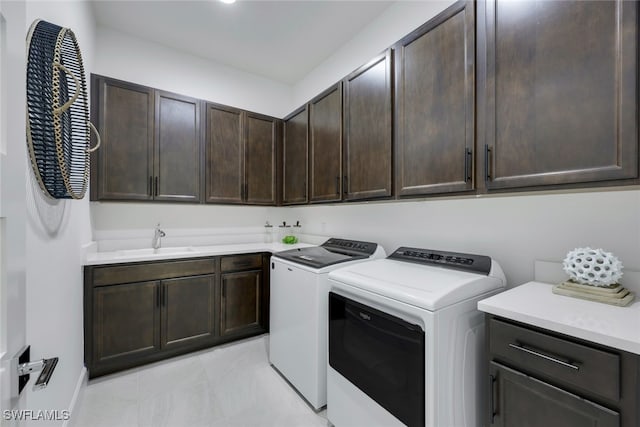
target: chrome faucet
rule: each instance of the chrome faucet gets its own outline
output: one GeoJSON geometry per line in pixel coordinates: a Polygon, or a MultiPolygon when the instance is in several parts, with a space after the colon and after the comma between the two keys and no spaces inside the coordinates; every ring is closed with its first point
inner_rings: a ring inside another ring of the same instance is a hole
{"type": "Polygon", "coordinates": [[[157,249],[160,248],[161,244],[161,238],[166,236],[165,232],[164,231],[160,229],[160,223],[158,223],[155,229],[154,236],[152,241],[152,245],[153,249],[157,249]]]}

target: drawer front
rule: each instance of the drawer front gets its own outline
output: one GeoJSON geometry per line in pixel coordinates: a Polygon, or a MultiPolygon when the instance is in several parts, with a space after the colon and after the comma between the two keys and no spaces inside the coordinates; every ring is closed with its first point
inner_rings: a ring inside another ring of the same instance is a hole
{"type": "Polygon", "coordinates": [[[490,323],[490,347],[491,357],[508,363],[514,367],[533,374],[540,374],[555,381],[574,386],[615,401],[620,399],[620,358],[618,354],[612,353],[569,341],[491,318],[490,323]]]}
{"type": "Polygon", "coordinates": [[[124,265],[101,267],[94,268],[93,273],[93,286],[98,286],[145,281],[159,280],[178,277],[201,275],[215,273],[215,258],[205,258],[192,260],[177,261],[154,262],[128,265],[124,265]]]}
{"type": "Polygon", "coordinates": [[[225,256],[221,258],[221,270],[224,274],[224,272],[244,270],[262,268],[262,254],[248,254],[250,255],[245,255],[225,256]]]}
{"type": "Polygon", "coordinates": [[[571,427],[621,427],[621,417],[620,413],[592,402],[586,399],[494,362],[491,362],[489,367],[492,389],[489,397],[491,412],[490,427],[515,427],[525,425],[529,427],[552,427],[556,426],[571,427]]]}

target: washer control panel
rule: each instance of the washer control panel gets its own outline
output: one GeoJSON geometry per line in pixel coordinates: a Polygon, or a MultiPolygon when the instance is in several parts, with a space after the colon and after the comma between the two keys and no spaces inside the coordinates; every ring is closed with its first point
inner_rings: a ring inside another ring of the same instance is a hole
{"type": "Polygon", "coordinates": [[[340,252],[353,253],[369,255],[373,255],[376,251],[377,245],[376,243],[367,242],[335,238],[331,238],[321,245],[323,247],[329,250],[332,250],[340,252]]]}
{"type": "Polygon", "coordinates": [[[387,258],[429,265],[433,265],[480,274],[489,275],[491,268],[491,258],[486,256],[442,251],[435,250],[404,247],[400,247],[387,258]]]}

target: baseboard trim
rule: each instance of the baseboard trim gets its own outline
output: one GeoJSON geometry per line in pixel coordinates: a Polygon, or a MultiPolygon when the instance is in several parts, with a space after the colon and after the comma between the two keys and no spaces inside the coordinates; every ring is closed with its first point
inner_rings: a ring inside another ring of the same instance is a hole
{"type": "Polygon", "coordinates": [[[74,393],[70,402],[69,408],[70,418],[62,423],[62,427],[71,427],[75,424],[74,420],[77,414],[75,412],[82,400],[83,394],[88,381],[87,371],[86,367],[83,366],[78,379],[74,393]]]}

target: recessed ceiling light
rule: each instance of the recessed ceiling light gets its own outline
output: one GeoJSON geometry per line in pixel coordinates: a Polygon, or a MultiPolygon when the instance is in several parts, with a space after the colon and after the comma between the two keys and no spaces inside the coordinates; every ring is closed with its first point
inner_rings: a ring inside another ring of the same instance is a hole
{"type": "Polygon", "coordinates": [[[226,4],[230,4],[235,3],[236,0],[218,0],[221,2],[226,4]]]}

